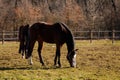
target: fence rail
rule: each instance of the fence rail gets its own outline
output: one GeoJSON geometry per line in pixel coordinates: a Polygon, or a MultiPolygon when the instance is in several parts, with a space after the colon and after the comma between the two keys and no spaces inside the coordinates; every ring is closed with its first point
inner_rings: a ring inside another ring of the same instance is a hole
{"type": "MultiPolygon", "coordinates": [[[[87,40],[85,39],[90,40],[91,43],[93,41],[91,40],[100,39],[111,39],[113,44],[114,42],[114,40],[119,39],[120,39],[120,31],[114,31],[116,30],[110,31],[95,31],[89,30],[91,31],[72,31],[75,39],[80,40],[84,40],[82,39],[87,40]]],[[[0,31],[0,42],[1,40],[3,44],[4,42],[5,41],[18,41],[19,31],[0,31]]]]}
{"type": "Polygon", "coordinates": [[[20,32],[16,31],[0,31],[0,42],[1,40],[3,45],[4,41],[18,41],[18,36],[19,34],[18,33],[20,32]]]}
{"type": "Polygon", "coordinates": [[[113,39],[112,38],[116,39],[120,39],[120,31],[116,31],[114,30],[112,31],[73,31],[73,34],[75,38],[82,39],[91,39],[89,38],[96,39],[107,39],[105,38],[109,39],[113,39]]]}

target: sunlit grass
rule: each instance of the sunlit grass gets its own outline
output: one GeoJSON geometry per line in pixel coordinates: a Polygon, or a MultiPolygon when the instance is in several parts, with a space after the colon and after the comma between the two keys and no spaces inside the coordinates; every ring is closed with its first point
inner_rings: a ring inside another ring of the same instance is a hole
{"type": "Polygon", "coordinates": [[[39,60],[37,52],[37,42],[36,44],[33,53],[33,60],[34,64],[32,65],[28,65],[28,63],[26,59],[22,59],[22,55],[18,54],[19,43],[17,42],[6,42],[2,45],[1,43],[0,46],[0,80],[119,80],[120,78],[120,41],[115,41],[113,45],[111,40],[93,40],[91,44],[89,40],[83,40],[77,41],[79,40],[75,41],[76,45],[76,49],[77,47],[79,50],[77,53],[77,68],[70,68],[68,62],[66,58],[67,52],[66,45],[63,46],[61,50],[61,60],[62,68],[57,68],[53,66],[54,59],[55,53],[55,49],[56,49],[54,44],[46,44],[45,42],[42,51],[43,60],[44,60],[46,66],[44,68],[39,62],[39,60]]]}

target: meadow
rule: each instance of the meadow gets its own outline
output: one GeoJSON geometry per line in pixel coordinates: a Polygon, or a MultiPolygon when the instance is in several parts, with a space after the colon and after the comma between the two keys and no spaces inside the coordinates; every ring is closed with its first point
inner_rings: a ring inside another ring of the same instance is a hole
{"type": "Polygon", "coordinates": [[[0,80],[120,80],[120,41],[115,41],[114,45],[110,40],[94,40],[91,44],[89,41],[85,40],[75,40],[76,48],[78,48],[79,49],[77,53],[77,68],[70,68],[68,62],[66,58],[67,52],[66,44],[65,46],[64,44],[61,50],[61,61],[62,67],[60,68],[54,67],[53,65],[55,53],[55,46],[54,44],[50,44],[44,43],[44,45],[42,51],[43,60],[44,60],[46,66],[41,66],[41,63],[40,65],[39,60],[37,52],[37,42],[34,48],[33,55],[33,60],[34,64],[33,65],[29,65],[26,59],[22,59],[22,58],[21,54],[18,53],[19,43],[20,42],[6,42],[2,45],[1,41],[0,44],[0,80]]]}

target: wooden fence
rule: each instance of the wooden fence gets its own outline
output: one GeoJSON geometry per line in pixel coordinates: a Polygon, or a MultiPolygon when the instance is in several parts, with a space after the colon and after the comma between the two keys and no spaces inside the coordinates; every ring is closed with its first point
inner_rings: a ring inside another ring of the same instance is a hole
{"type": "Polygon", "coordinates": [[[90,40],[90,44],[92,41],[93,40],[105,39],[109,39],[113,41],[112,42],[113,44],[115,40],[119,40],[120,38],[120,31],[114,31],[116,30],[110,31],[95,31],[89,30],[91,31],[73,31],[73,36],[74,34],[75,39],[79,40],[83,39],[81,40],[90,40]]]}
{"type": "MultiPolygon", "coordinates": [[[[116,30],[110,31],[94,31],[90,30],[92,31],[72,31],[73,34],[75,39],[80,40],[90,40],[91,43],[93,41],[91,40],[100,39],[111,39],[113,44],[114,42],[114,40],[119,39],[120,39],[120,31],[114,31],[116,30]]],[[[18,31],[0,31],[0,40],[2,43],[3,45],[4,41],[18,41],[18,35],[19,37],[18,31]]]]}
{"type": "Polygon", "coordinates": [[[1,40],[3,45],[4,41],[18,41],[18,35],[19,37],[18,31],[6,31],[2,30],[4,31],[0,31],[0,42],[1,40]]]}

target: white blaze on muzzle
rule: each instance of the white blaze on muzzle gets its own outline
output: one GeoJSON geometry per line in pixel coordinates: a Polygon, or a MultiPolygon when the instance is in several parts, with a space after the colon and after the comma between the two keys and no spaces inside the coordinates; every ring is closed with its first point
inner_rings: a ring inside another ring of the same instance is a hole
{"type": "Polygon", "coordinates": [[[73,58],[73,62],[72,63],[73,67],[76,67],[76,53],[73,58]]]}

